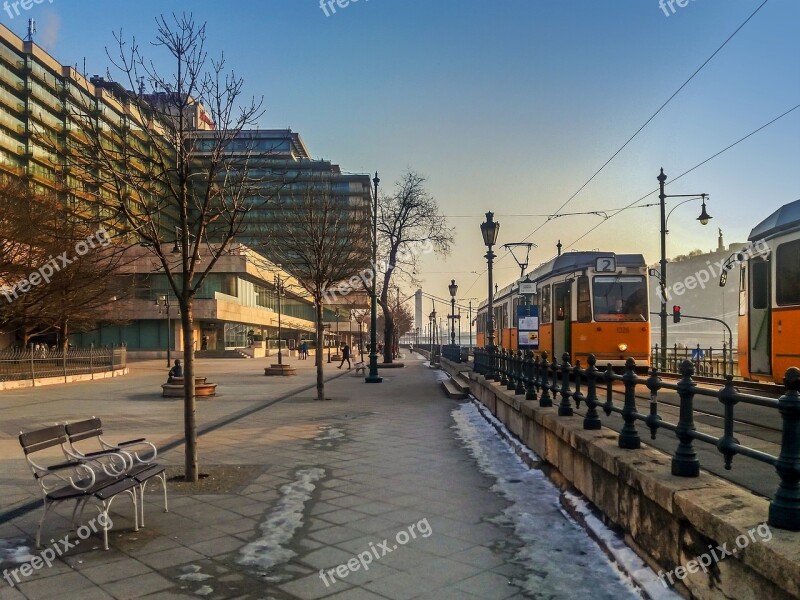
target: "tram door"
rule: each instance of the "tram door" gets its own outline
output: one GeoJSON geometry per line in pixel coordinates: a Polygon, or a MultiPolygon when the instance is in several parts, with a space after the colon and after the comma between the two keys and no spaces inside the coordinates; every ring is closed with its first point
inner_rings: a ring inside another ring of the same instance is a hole
{"type": "Polygon", "coordinates": [[[771,375],[771,317],[770,313],[771,299],[770,264],[769,258],[754,258],[749,261],[749,270],[748,319],[750,372],[755,374],[771,375]]]}
{"type": "Polygon", "coordinates": [[[553,355],[551,360],[561,362],[561,358],[564,352],[571,352],[571,313],[570,309],[571,305],[571,285],[568,283],[553,284],[553,355]]]}

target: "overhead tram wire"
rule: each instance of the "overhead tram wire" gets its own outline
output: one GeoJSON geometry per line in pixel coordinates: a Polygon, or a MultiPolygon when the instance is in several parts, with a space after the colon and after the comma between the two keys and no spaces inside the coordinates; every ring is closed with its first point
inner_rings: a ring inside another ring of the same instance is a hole
{"type": "MultiPolygon", "coordinates": [[[[605,169],[605,167],[615,159],[629,143],[633,141],[655,118],[712,60],[765,5],[770,0],[764,0],[750,15],[691,75],[636,131],[579,189],[554,212],[558,213],[568,204],[605,169]]],[[[552,219],[548,219],[537,227],[537,228],[522,240],[525,241],[532,236],[552,219]]]]}
{"type": "MultiPolygon", "coordinates": [[[[783,113],[754,130],[677,176],[671,179],[669,185],[687,175],[721,155],[739,144],[785,117],[800,108],[800,104],[797,104],[783,113]]],[[[567,244],[568,247],[573,246],[604,224],[609,220],[624,211],[633,208],[643,208],[652,206],[655,204],[650,204],[635,206],[660,190],[656,188],[643,196],[625,206],[618,209],[611,209],[609,216],[593,226],[579,237],[567,244]]],[[[466,293],[474,286],[483,274],[482,272],[468,289],[466,293]]]]}
{"type": "MultiPolygon", "coordinates": [[[[719,151],[677,176],[670,180],[670,184],[678,180],[687,175],[741,143],[766,128],[800,108],[800,104],[798,104],[788,110],[719,151]]],[[[579,237],[567,245],[572,246],[587,236],[609,220],[624,211],[633,208],[639,208],[652,205],[635,206],[640,202],[658,192],[658,187],[636,200],[623,207],[618,209],[606,219],[596,224],[579,237]]]]}

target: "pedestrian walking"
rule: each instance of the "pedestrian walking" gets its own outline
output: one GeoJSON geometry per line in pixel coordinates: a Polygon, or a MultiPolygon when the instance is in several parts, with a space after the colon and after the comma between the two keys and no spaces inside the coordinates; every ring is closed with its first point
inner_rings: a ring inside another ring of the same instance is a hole
{"type": "Polygon", "coordinates": [[[347,361],[349,371],[352,368],[350,358],[351,350],[349,345],[345,343],[342,349],[342,360],[338,368],[341,369],[345,361],[347,361]]]}

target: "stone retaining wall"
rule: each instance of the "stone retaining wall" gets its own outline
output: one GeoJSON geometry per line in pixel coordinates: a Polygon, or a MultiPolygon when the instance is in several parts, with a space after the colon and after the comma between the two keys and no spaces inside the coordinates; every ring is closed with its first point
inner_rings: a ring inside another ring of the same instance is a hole
{"type": "MultiPolygon", "coordinates": [[[[560,485],[577,489],[603,513],[608,523],[625,533],[626,540],[656,571],[673,572],[678,568],[687,569],[682,583],[673,575],[676,591],[691,599],[777,599],[800,598],[800,533],[770,528],[771,537],[747,533],[760,525],[764,533],[769,500],[703,471],[698,478],[680,478],[670,474],[671,457],[645,445],[641,450],[626,450],[618,448],[616,432],[606,428],[596,431],[583,430],[582,417],[557,417],[557,408],[540,408],[538,402],[528,401],[469,371],[471,393],[482,403],[524,443],[556,471],[551,476],[560,485]],[[736,553],[711,563],[706,572],[693,562],[702,555],[723,554],[715,548],[724,544],[736,553]],[[743,549],[737,548],[736,539],[743,534],[748,542],[743,549]]],[[[442,368],[451,373],[465,370],[464,366],[442,359],[442,368]]]]}

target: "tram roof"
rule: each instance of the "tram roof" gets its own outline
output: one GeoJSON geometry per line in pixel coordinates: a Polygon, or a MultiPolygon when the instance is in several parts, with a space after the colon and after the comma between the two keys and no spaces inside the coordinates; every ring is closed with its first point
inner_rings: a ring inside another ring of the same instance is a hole
{"type": "Polygon", "coordinates": [[[529,275],[532,281],[539,281],[543,278],[594,267],[598,258],[609,257],[614,257],[618,267],[639,267],[646,266],[643,254],[616,254],[611,252],[587,251],[585,252],[568,252],[556,257],[533,270],[529,275]]]}
{"type": "Polygon", "coordinates": [[[748,241],[756,241],[773,237],[780,233],[795,229],[800,228],[800,198],[781,207],[760,223],[751,231],[748,241]]]}

